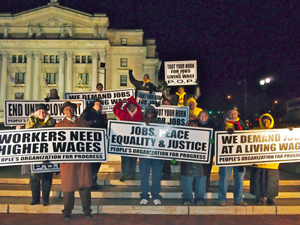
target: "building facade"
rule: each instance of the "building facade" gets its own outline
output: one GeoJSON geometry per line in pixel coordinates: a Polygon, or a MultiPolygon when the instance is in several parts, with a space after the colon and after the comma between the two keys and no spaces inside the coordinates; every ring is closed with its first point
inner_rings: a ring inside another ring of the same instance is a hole
{"type": "Polygon", "coordinates": [[[104,85],[105,90],[121,89],[133,87],[129,80],[128,71],[132,69],[136,78],[142,80],[143,74],[147,73],[154,84],[158,85],[158,75],[161,63],[156,56],[156,47],[154,39],[145,40],[143,36],[143,30],[129,30],[109,29],[109,20],[106,14],[89,14],[62,6],[56,1],[51,1],[48,5],[16,14],[0,14],[0,122],[3,122],[4,99],[11,99],[38,100],[44,99],[52,88],[56,88],[62,100],[65,92],[77,92],[96,91],[96,84],[100,82],[104,85]]]}

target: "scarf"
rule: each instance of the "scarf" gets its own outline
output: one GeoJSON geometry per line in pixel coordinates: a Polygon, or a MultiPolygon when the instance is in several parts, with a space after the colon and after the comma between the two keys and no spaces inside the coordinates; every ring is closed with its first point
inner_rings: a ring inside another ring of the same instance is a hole
{"type": "Polygon", "coordinates": [[[43,120],[45,121],[41,121],[39,122],[39,126],[37,127],[44,127],[49,120],[50,119],[50,115],[47,115],[45,119],[43,120]]]}
{"type": "Polygon", "coordinates": [[[143,86],[144,88],[146,84],[150,82],[150,79],[149,79],[145,81],[143,79],[143,86]]]}
{"type": "Polygon", "coordinates": [[[132,119],[135,114],[136,114],[137,110],[137,106],[136,109],[132,112],[127,108],[126,108],[128,113],[129,113],[131,117],[132,119]]]}
{"type": "Polygon", "coordinates": [[[177,92],[176,91],[176,95],[180,96],[179,97],[179,99],[177,105],[178,106],[184,106],[184,98],[186,94],[186,92],[184,92],[181,94],[177,92]]]}
{"type": "Polygon", "coordinates": [[[229,118],[227,118],[225,126],[226,130],[231,129],[235,130],[235,129],[234,125],[236,124],[238,128],[238,130],[242,130],[242,128],[239,122],[240,119],[238,117],[235,121],[229,120],[227,119],[229,118]]]}

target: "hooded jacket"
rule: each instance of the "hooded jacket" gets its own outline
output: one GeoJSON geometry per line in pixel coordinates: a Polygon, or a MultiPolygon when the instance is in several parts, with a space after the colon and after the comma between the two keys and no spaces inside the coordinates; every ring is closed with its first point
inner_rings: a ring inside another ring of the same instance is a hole
{"type": "Polygon", "coordinates": [[[126,121],[132,121],[139,122],[144,119],[144,117],[142,113],[142,110],[139,104],[138,104],[133,96],[131,96],[128,100],[128,102],[122,107],[123,103],[124,102],[120,101],[114,106],[113,111],[117,117],[118,118],[121,120],[126,121]],[[130,104],[134,104],[137,106],[137,110],[131,115],[128,111],[127,106],[130,104]]]}
{"type": "Polygon", "coordinates": [[[197,107],[197,103],[195,99],[192,97],[190,97],[187,101],[187,106],[189,106],[190,102],[194,102],[195,103],[195,107],[194,110],[189,110],[189,117],[195,117],[195,118],[199,117],[199,114],[204,110],[202,109],[197,107]]]}
{"type": "MultiPolygon", "coordinates": [[[[274,126],[274,120],[272,116],[270,114],[266,113],[262,115],[261,116],[259,122],[260,129],[272,129],[274,126]],[[269,117],[271,119],[271,123],[269,127],[270,128],[265,128],[263,124],[262,123],[262,118],[264,117],[269,117]]],[[[275,169],[277,170],[279,166],[279,163],[271,163],[269,164],[261,164],[253,165],[253,167],[269,169],[275,169]]]]}

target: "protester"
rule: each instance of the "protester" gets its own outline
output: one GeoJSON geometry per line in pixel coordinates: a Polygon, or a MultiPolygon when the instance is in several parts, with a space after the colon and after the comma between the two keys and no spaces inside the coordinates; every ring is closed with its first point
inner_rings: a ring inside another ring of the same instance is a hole
{"type": "MultiPolygon", "coordinates": [[[[268,164],[258,164],[251,168],[250,183],[250,193],[256,196],[256,203],[261,206],[264,202],[264,197],[267,197],[267,205],[275,205],[274,198],[278,196],[279,186],[279,170],[278,172],[279,163],[272,163],[268,164]]],[[[274,125],[274,119],[270,114],[266,113],[261,116],[259,121],[260,129],[272,129],[274,125]]]]}
{"type": "MultiPolygon", "coordinates": [[[[162,196],[159,194],[161,190],[161,177],[163,165],[163,160],[155,159],[151,159],[151,157],[149,158],[140,158],[139,161],[139,165],[141,181],[141,191],[142,191],[140,195],[141,198],[140,205],[147,205],[149,202],[149,187],[150,167],[152,171],[152,176],[151,195],[153,202],[154,205],[161,205],[161,202],[162,196]]],[[[160,120],[156,119],[157,118],[157,114],[155,108],[152,106],[146,106],[144,114],[146,119],[141,121],[145,121],[147,125],[155,123],[164,123],[160,120]]]]}
{"type": "MultiPolygon", "coordinates": [[[[87,218],[91,218],[91,187],[93,186],[92,179],[92,171],[90,163],[61,163],[60,167],[61,173],[61,188],[63,192],[64,198],[64,209],[62,210],[63,214],[65,220],[70,220],[70,216],[74,207],[74,191],[79,190],[81,200],[84,214],[87,218]]],[[[77,126],[78,127],[90,127],[87,121],[74,115],[77,108],[77,105],[68,101],[61,106],[60,111],[66,116],[65,119],[56,124],[55,127],[74,127],[75,130],[77,126]]]]}
{"type": "MultiPolygon", "coordinates": [[[[131,96],[128,100],[124,99],[120,101],[114,106],[113,110],[115,114],[120,120],[127,121],[132,121],[139,122],[144,119],[140,105],[138,104],[133,96],[131,96]],[[123,102],[124,103],[126,103],[123,107],[122,109],[123,102]]],[[[120,179],[121,183],[122,182],[126,180],[133,180],[135,179],[135,175],[137,158],[133,157],[121,156],[121,167],[122,175],[120,179]]]]}
{"type": "Polygon", "coordinates": [[[99,92],[103,91],[103,84],[102,83],[98,83],[96,86],[96,92],[101,93],[99,92]]]}
{"type": "MultiPolygon", "coordinates": [[[[30,204],[31,205],[41,204],[40,203],[40,182],[42,179],[42,192],[43,206],[48,206],[49,204],[49,196],[52,184],[53,173],[49,172],[50,173],[30,173],[30,165],[24,165],[23,164],[21,173],[24,174],[30,174],[30,183],[32,195],[32,200],[30,204]]],[[[54,127],[56,123],[56,122],[48,113],[47,106],[44,104],[39,104],[36,106],[36,110],[34,114],[30,116],[25,126],[25,129],[29,129],[38,128],[36,129],[47,127],[54,127]]],[[[18,130],[22,127],[18,126],[17,128],[18,130]]]]}
{"type": "MultiPolygon", "coordinates": [[[[102,106],[100,100],[97,99],[93,101],[92,106],[88,106],[82,113],[80,117],[80,118],[84,119],[88,122],[90,127],[97,128],[107,128],[107,115],[101,113],[102,106]]],[[[101,186],[97,184],[97,175],[99,170],[101,166],[101,162],[97,163],[92,163],[92,173],[93,183],[92,190],[99,190],[103,188],[101,186]]]]}
{"type": "Polygon", "coordinates": [[[184,106],[188,105],[187,104],[187,99],[191,97],[193,97],[196,101],[200,96],[200,89],[199,85],[196,86],[194,94],[188,94],[185,92],[185,88],[182,86],[178,87],[177,92],[174,94],[170,94],[170,96],[167,92],[167,86],[166,82],[163,86],[162,94],[164,99],[169,99],[171,103],[171,105],[184,106]]]}
{"type": "Polygon", "coordinates": [[[189,118],[194,118],[192,117],[198,118],[200,113],[202,113],[200,112],[204,110],[202,109],[197,107],[197,103],[195,99],[192,97],[190,97],[187,101],[187,106],[189,106],[189,118]]]}
{"type": "Polygon", "coordinates": [[[58,97],[58,93],[57,89],[51,89],[50,92],[50,97],[46,97],[45,100],[46,101],[48,102],[49,101],[52,99],[60,99],[59,95],[58,97]]]}
{"type": "MultiPolygon", "coordinates": [[[[205,110],[204,110],[200,112],[199,117],[199,121],[198,126],[201,127],[213,128],[213,134],[216,128],[216,127],[215,123],[210,119],[207,111],[205,110]]],[[[213,162],[214,152],[214,144],[212,144],[210,156],[211,156],[210,164],[207,165],[207,169],[208,171],[207,176],[206,189],[208,190],[210,187],[210,179],[212,166],[213,162]]]]}
{"type": "MultiPolygon", "coordinates": [[[[182,200],[184,205],[190,205],[192,204],[193,196],[193,181],[195,181],[194,186],[195,184],[195,199],[194,201],[196,205],[201,206],[199,205],[204,205],[204,199],[206,192],[206,180],[208,172],[207,165],[200,163],[185,162],[181,162],[181,180],[183,189],[182,200]]],[[[198,123],[197,120],[190,120],[187,125],[193,127],[198,127],[198,123]]]]}
{"type": "MultiPolygon", "coordinates": [[[[243,182],[246,168],[242,166],[231,166],[227,167],[219,167],[219,185],[218,192],[219,196],[218,199],[218,203],[221,207],[226,205],[226,196],[228,188],[228,183],[233,169],[234,173],[234,205],[246,206],[247,204],[243,199],[242,192],[243,194],[243,182]]],[[[218,130],[228,130],[229,133],[233,133],[234,130],[248,130],[247,126],[239,119],[238,114],[238,109],[236,105],[231,105],[226,114],[224,121],[221,121],[218,127],[218,130]]]]}
{"type": "Polygon", "coordinates": [[[150,93],[158,91],[158,89],[154,84],[150,82],[149,75],[147,74],[145,74],[142,81],[139,81],[135,79],[132,73],[132,70],[129,70],[129,76],[130,82],[134,85],[136,89],[136,93],[140,90],[147,91],[151,92],[150,93]]]}

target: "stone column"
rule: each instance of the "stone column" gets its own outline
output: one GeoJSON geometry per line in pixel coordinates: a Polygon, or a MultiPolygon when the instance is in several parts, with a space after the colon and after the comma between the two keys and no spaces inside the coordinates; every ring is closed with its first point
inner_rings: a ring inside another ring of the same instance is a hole
{"type": "Polygon", "coordinates": [[[61,51],[59,53],[58,51],[59,57],[59,70],[58,87],[58,94],[62,100],[63,98],[64,100],[65,84],[65,52],[61,51]]]}
{"type": "Polygon", "coordinates": [[[34,74],[33,78],[32,87],[32,93],[33,99],[37,99],[37,100],[45,98],[42,96],[40,96],[41,76],[41,53],[39,52],[35,52],[33,53],[34,59],[34,70],[33,74],[34,74]]]}
{"type": "MultiPolygon", "coordinates": [[[[106,89],[105,84],[105,77],[106,69],[104,68],[100,68],[99,81],[101,83],[104,85],[104,89],[106,89]]],[[[102,63],[106,64],[106,51],[104,51],[98,54],[100,54],[100,63],[102,63]]]]}
{"type": "Polygon", "coordinates": [[[4,107],[4,99],[5,101],[7,97],[8,83],[8,79],[9,79],[7,71],[8,69],[8,59],[9,55],[8,52],[1,52],[2,58],[1,75],[1,84],[0,101],[0,111],[2,111],[3,113],[4,107]]]}
{"type": "Polygon", "coordinates": [[[27,60],[26,68],[25,81],[25,98],[23,99],[28,100],[32,99],[32,52],[25,52],[27,60]]]}
{"type": "Polygon", "coordinates": [[[67,75],[65,77],[65,92],[72,92],[73,88],[73,52],[69,51],[71,52],[66,52],[67,58],[67,75]]]}
{"type": "Polygon", "coordinates": [[[91,85],[91,90],[94,91],[98,82],[97,73],[98,57],[98,52],[92,52],[92,70],[91,85]]]}

